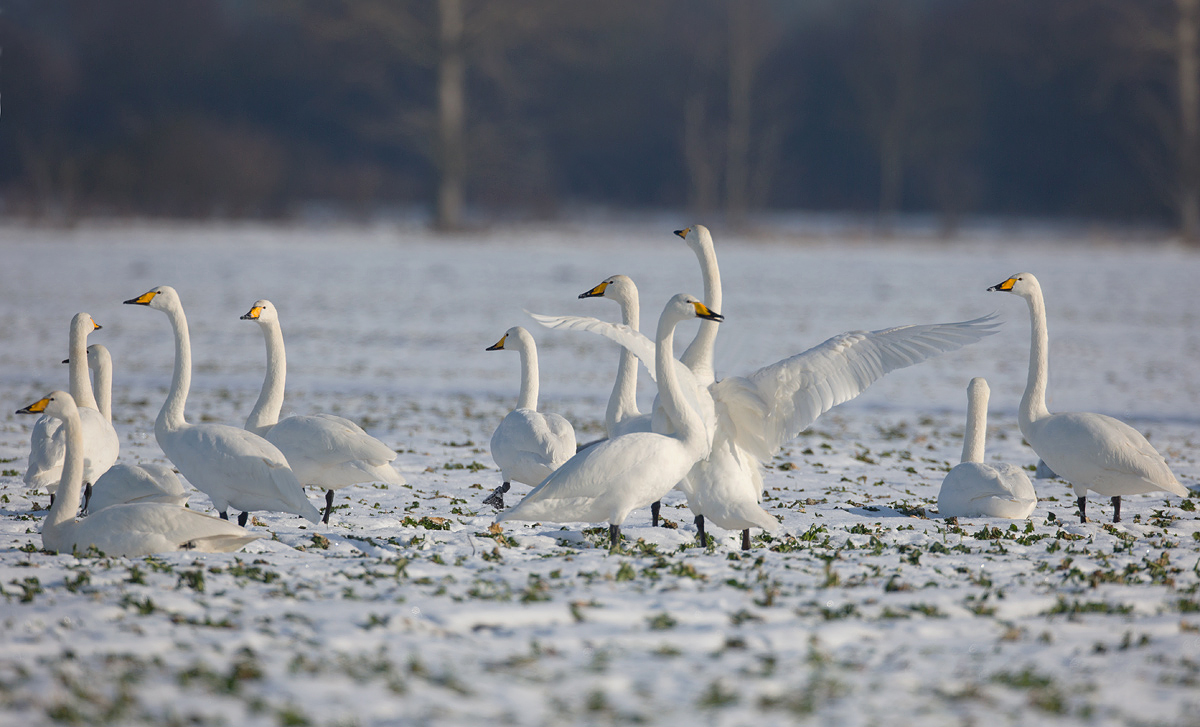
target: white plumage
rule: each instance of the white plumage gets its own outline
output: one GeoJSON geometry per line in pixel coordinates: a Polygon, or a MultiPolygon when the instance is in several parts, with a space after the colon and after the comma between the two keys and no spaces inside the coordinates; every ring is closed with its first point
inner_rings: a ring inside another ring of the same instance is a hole
{"type": "Polygon", "coordinates": [[[116,464],[102,475],[92,487],[90,497],[85,498],[84,511],[92,513],[117,504],[138,503],[163,503],[181,506],[187,503],[190,496],[172,468],[158,463],[142,463],[138,464],[116,464]]]}
{"type": "Polygon", "coordinates": [[[391,465],[397,453],[348,419],[326,414],[294,416],[279,420],[285,391],[286,371],[286,355],[277,309],[269,300],[258,300],[241,319],[259,322],[266,343],[267,372],[259,397],[246,423],[246,429],[265,438],[283,453],[296,476],[302,484],[326,489],[326,505],[322,521],[328,523],[332,509],[335,490],[353,485],[374,482],[403,485],[406,481],[391,465]]]}
{"type": "Polygon", "coordinates": [[[107,555],[129,557],[184,550],[207,552],[228,552],[236,550],[259,537],[232,523],[175,505],[159,503],[118,504],[98,510],[81,521],[75,520],[74,513],[79,508],[83,481],[82,424],[74,399],[66,392],[56,391],[17,413],[45,413],[60,420],[65,431],[67,451],[57,497],[43,525],[43,548],[62,553],[85,551],[93,546],[107,555]]]}
{"type": "Polygon", "coordinates": [[[242,511],[239,522],[244,525],[250,511],[264,510],[295,513],[315,523],[320,520],[320,514],[304,494],[302,487],[279,449],[258,435],[236,427],[212,423],[190,424],[185,420],[184,413],[191,377],[191,350],[186,316],[176,291],[169,286],[161,286],[125,303],[143,305],[165,312],[171,322],[175,341],[175,360],[171,388],[155,422],[155,435],[160,447],[175,466],[195,487],[209,496],[218,512],[225,518],[229,506],[242,511]]]}
{"type": "Polygon", "coordinates": [[[493,459],[502,472],[503,483],[484,502],[500,509],[504,507],[503,495],[509,490],[513,481],[534,485],[539,484],[576,453],[576,439],[572,425],[562,415],[538,413],[539,374],[536,344],[526,329],[518,326],[509,329],[498,342],[485,350],[518,350],[521,358],[521,386],[516,408],[506,415],[491,437],[490,448],[493,459]]]}
{"type": "MultiPolygon", "coordinates": [[[[111,372],[111,360],[107,355],[107,349],[89,356],[87,335],[100,328],[88,313],[78,313],[72,319],[69,335],[69,370],[70,392],[76,403],[81,421],[84,464],[83,479],[91,484],[115,462],[119,453],[119,439],[111,423],[111,409],[102,412],[88,375],[90,358],[101,356],[108,360],[111,372]]],[[[38,419],[31,434],[31,447],[24,482],[30,490],[44,489],[53,495],[61,479],[66,450],[65,436],[60,419],[44,415],[38,419]]],[[[104,377],[97,373],[97,385],[102,391],[99,397],[106,402],[110,401],[111,373],[104,377]]],[[[104,364],[96,357],[97,367],[104,364]]]]}
{"type": "Polygon", "coordinates": [[[1045,398],[1048,381],[1048,332],[1043,294],[1038,280],[1031,273],[1020,273],[987,290],[1009,292],[1026,299],[1030,313],[1031,323],[1030,363],[1027,384],[1020,406],[1018,422],[1024,438],[1049,468],[1059,477],[1071,483],[1077,498],[1081,521],[1086,521],[1086,494],[1089,490],[1111,497],[1114,507],[1114,523],[1120,520],[1120,496],[1161,490],[1185,497],[1189,492],[1178,481],[1162,457],[1142,434],[1123,422],[1102,414],[1087,412],[1050,414],[1046,406],[1045,398]]]}
{"type": "Polygon", "coordinates": [[[656,370],[661,405],[675,424],[675,432],[670,435],[647,432],[630,433],[606,440],[579,452],[536,487],[517,505],[501,514],[496,521],[513,520],[560,522],[608,522],[610,526],[610,545],[616,547],[620,526],[631,511],[657,501],[677,483],[705,453],[708,447],[704,424],[698,415],[685,401],[673,362],[672,346],[674,330],[679,322],[696,316],[715,321],[721,318],[692,296],[680,294],[670,300],[659,320],[656,337],[656,370]]]}
{"type": "MultiPolygon", "coordinates": [[[[636,398],[637,390],[638,359],[630,350],[622,348],[617,373],[606,411],[605,422],[606,437],[611,438],[627,433],[651,431],[651,416],[639,411],[636,398]]],[[[640,324],[640,302],[637,288],[632,279],[624,275],[614,275],[579,296],[581,298],[601,297],[615,301],[619,305],[622,315],[622,324],[637,332],[640,324]]]]}
{"type": "Polygon", "coordinates": [[[1007,463],[987,463],[983,461],[985,446],[989,389],[985,379],[977,377],[972,379],[968,387],[967,425],[964,434],[964,445],[960,464],[951,469],[943,481],[938,495],[938,513],[944,517],[995,517],[1021,519],[1029,517],[1037,503],[1036,494],[1027,474],[1020,467],[1007,463]]]}

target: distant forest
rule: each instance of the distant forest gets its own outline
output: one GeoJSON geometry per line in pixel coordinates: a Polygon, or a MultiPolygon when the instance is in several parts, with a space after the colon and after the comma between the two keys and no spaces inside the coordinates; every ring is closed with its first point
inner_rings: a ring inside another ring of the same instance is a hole
{"type": "Polygon", "coordinates": [[[1173,225],[1194,240],[1200,223],[1200,66],[1197,60],[1198,0],[269,0],[1,0],[0,5],[0,215],[61,221],[108,216],[287,219],[319,209],[364,220],[389,210],[419,210],[444,229],[489,216],[552,217],[579,204],[629,209],[685,208],[721,216],[732,224],[760,211],[797,210],[879,215],[930,214],[950,225],[965,216],[1062,217],[1173,225]]]}

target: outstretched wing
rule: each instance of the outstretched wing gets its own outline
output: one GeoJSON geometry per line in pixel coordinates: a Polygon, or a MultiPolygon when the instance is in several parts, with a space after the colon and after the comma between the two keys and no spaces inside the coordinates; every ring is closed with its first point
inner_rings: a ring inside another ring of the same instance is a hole
{"type": "Polygon", "coordinates": [[[612,323],[592,317],[574,316],[551,316],[526,312],[536,321],[546,328],[558,330],[584,331],[600,335],[622,346],[634,354],[647,369],[652,379],[656,380],[655,357],[655,342],[643,334],[623,324],[612,323]]]}
{"type": "Polygon", "coordinates": [[[976,319],[952,323],[904,326],[871,332],[857,331],[842,333],[809,350],[763,368],[748,377],[757,387],[770,408],[765,424],[764,439],[772,453],[796,436],[832,407],[856,397],[875,381],[891,371],[919,363],[940,354],[956,350],[995,332],[999,329],[996,313],[976,319]]]}

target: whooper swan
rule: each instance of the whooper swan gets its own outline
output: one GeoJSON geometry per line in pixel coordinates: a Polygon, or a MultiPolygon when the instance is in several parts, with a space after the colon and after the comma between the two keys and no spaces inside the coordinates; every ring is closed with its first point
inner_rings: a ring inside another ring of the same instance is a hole
{"type": "Polygon", "coordinates": [[[165,312],[172,326],[175,343],[175,360],[171,388],[156,420],[155,433],[159,445],[178,470],[195,487],[209,496],[222,518],[226,518],[229,506],[241,511],[238,524],[245,526],[250,511],[262,510],[295,513],[315,523],[320,520],[320,514],[304,494],[302,487],[279,449],[258,435],[236,427],[212,423],[190,424],[185,420],[184,413],[191,377],[191,351],[187,320],[177,292],[171,286],[160,286],[124,303],[147,306],[165,312]]]}
{"type": "Polygon", "coordinates": [[[961,462],[951,470],[943,480],[938,497],[938,513],[944,517],[995,517],[1021,519],[1029,517],[1037,503],[1036,494],[1027,474],[1019,467],[1008,463],[984,463],[989,388],[984,378],[976,377],[969,382],[967,418],[961,462]]]}
{"type": "Polygon", "coordinates": [[[266,342],[267,360],[266,376],[258,399],[246,422],[246,429],[265,438],[283,452],[292,470],[302,484],[326,490],[323,522],[327,524],[333,508],[335,490],[362,483],[377,482],[402,486],[406,481],[390,464],[397,456],[396,452],[348,419],[326,414],[288,417],[279,421],[285,391],[286,355],[277,309],[269,300],[257,300],[242,319],[258,322],[266,342]]]}
{"type": "Polygon", "coordinates": [[[496,521],[513,520],[560,522],[609,522],[610,548],[616,548],[622,524],[631,511],[657,501],[681,480],[708,448],[706,428],[699,415],[687,402],[677,376],[672,349],[674,330],[679,322],[693,318],[719,322],[722,317],[691,296],[679,293],[669,301],[660,318],[656,335],[656,374],[661,405],[674,424],[675,433],[667,435],[650,432],[634,432],[603,441],[576,454],[533,490],[516,506],[500,514],[496,521]]]}
{"type": "Polygon", "coordinates": [[[1161,490],[1185,497],[1189,492],[1178,481],[1162,457],[1141,433],[1117,419],[1097,413],[1083,412],[1050,414],[1045,399],[1048,380],[1048,332],[1043,294],[1038,280],[1031,273],[1019,273],[988,289],[1015,294],[1025,299],[1030,312],[1031,326],[1030,362],[1027,383],[1020,405],[1018,421],[1022,435],[1046,465],[1060,478],[1071,484],[1077,497],[1081,522],[1086,522],[1086,493],[1090,490],[1112,498],[1114,510],[1113,522],[1120,522],[1120,496],[1161,490]]]}
{"type": "Polygon", "coordinates": [[[229,522],[174,505],[155,503],[122,504],[104,508],[79,521],[74,518],[80,504],[84,465],[82,453],[83,447],[82,425],[77,405],[67,392],[55,391],[17,413],[43,413],[61,420],[66,434],[66,451],[62,477],[56,500],[52,505],[43,525],[42,534],[44,549],[61,553],[82,552],[94,546],[108,556],[129,557],[184,550],[207,552],[227,552],[237,550],[259,537],[229,522]]]}
{"type": "MultiPolygon", "coordinates": [[[[639,411],[636,399],[638,359],[631,351],[622,348],[617,373],[606,411],[605,422],[606,437],[610,438],[636,431],[650,431],[650,416],[639,411]]],[[[580,295],[579,298],[606,298],[614,301],[621,307],[622,323],[633,331],[639,331],[640,305],[638,290],[632,279],[624,275],[614,275],[580,295]]]]}
{"type": "Polygon", "coordinates": [[[521,361],[521,385],[516,408],[506,415],[491,437],[490,448],[493,459],[502,472],[503,483],[483,502],[501,510],[505,507],[503,496],[510,488],[512,480],[532,485],[539,484],[576,453],[576,441],[573,426],[559,414],[544,414],[537,411],[539,388],[539,372],[536,345],[532,336],[523,327],[517,326],[509,329],[501,339],[485,350],[518,350],[521,361]]]}

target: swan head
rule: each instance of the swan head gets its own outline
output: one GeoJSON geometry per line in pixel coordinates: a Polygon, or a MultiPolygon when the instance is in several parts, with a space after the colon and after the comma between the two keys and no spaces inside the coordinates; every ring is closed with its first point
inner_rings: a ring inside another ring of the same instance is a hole
{"type": "Polygon", "coordinates": [[[1040,284],[1034,275],[1030,273],[1018,273],[998,284],[987,288],[988,292],[1009,292],[1028,299],[1040,294],[1040,284]]]}
{"type": "Polygon", "coordinates": [[[65,420],[71,411],[77,411],[76,403],[69,393],[60,390],[56,390],[39,400],[17,411],[18,414],[43,414],[65,420]]]}
{"type": "Polygon", "coordinates": [[[87,312],[79,312],[73,318],[71,324],[71,333],[85,337],[94,330],[98,330],[102,328],[87,312]]]}
{"type": "Polygon", "coordinates": [[[182,307],[176,290],[169,286],[159,286],[135,298],[124,301],[125,304],[143,305],[160,310],[167,311],[174,307],[182,307]]]}
{"type": "Polygon", "coordinates": [[[530,333],[524,328],[520,326],[516,326],[509,329],[496,344],[486,348],[487,351],[506,350],[516,350],[533,345],[533,339],[530,333]]]}
{"type": "Polygon", "coordinates": [[[981,401],[986,403],[990,396],[990,388],[985,378],[981,377],[973,377],[969,383],[967,390],[969,401],[981,401]]]}
{"type": "Polygon", "coordinates": [[[673,296],[664,312],[671,312],[681,320],[696,318],[718,322],[725,318],[720,314],[710,310],[696,297],[683,293],[673,296]]]}
{"type": "MultiPolygon", "coordinates": [[[[107,348],[101,344],[92,344],[87,347],[87,365],[90,370],[95,371],[99,369],[106,363],[111,366],[111,356],[107,348]]],[[[66,364],[70,364],[70,358],[63,359],[61,363],[66,364]]]]}
{"type": "Polygon", "coordinates": [[[278,316],[277,311],[271,302],[264,299],[260,299],[254,303],[249,311],[245,314],[241,316],[241,320],[253,320],[263,324],[278,322],[278,316]]]}
{"type": "Polygon", "coordinates": [[[697,224],[688,227],[681,230],[677,230],[673,233],[681,238],[695,251],[703,250],[706,247],[711,248],[713,244],[710,232],[705,226],[697,224]]]}
{"type": "Polygon", "coordinates": [[[631,279],[624,275],[613,275],[596,286],[578,296],[581,299],[595,297],[603,297],[619,301],[637,299],[637,288],[631,279]]]}

